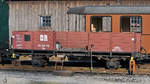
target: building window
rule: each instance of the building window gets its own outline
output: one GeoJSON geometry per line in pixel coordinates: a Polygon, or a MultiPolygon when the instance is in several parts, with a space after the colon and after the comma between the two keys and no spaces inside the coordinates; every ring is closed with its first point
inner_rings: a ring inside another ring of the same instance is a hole
{"type": "Polygon", "coordinates": [[[142,17],[140,16],[122,16],[120,22],[121,20],[120,24],[121,22],[120,26],[121,24],[120,28],[121,26],[120,30],[121,28],[121,32],[139,32],[139,34],[142,30],[142,17]]]}
{"type": "Polygon", "coordinates": [[[24,41],[30,41],[30,35],[24,35],[24,41]]]}
{"type": "Polygon", "coordinates": [[[40,19],[40,26],[43,27],[50,27],[51,25],[51,16],[41,16],[40,19]]]}
{"type": "Polygon", "coordinates": [[[91,30],[90,28],[91,32],[111,32],[112,30],[112,18],[108,16],[92,16],[91,19],[91,30]]]}

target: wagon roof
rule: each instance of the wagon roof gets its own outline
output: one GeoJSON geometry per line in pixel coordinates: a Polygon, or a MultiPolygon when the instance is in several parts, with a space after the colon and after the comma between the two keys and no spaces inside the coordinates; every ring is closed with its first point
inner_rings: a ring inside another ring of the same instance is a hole
{"type": "Polygon", "coordinates": [[[70,9],[66,12],[69,14],[79,14],[83,15],[88,14],[150,14],[150,6],[81,6],[83,7],[79,7],[69,8],[70,9]]]}

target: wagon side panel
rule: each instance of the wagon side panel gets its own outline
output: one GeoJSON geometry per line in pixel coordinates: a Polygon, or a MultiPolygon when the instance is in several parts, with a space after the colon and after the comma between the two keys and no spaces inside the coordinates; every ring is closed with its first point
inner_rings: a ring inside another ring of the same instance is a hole
{"type": "Polygon", "coordinates": [[[93,46],[93,51],[96,52],[110,52],[110,33],[104,33],[100,32],[98,33],[89,33],[89,48],[90,48],[92,44],[93,46]]]}
{"type": "Polygon", "coordinates": [[[33,44],[34,42],[33,46],[34,44],[34,48],[32,49],[37,50],[54,50],[54,33],[49,31],[50,32],[46,31],[35,31],[34,34],[34,39],[33,44]]]}
{"type": "Polygon", "coordinates": [[[33,49],[33,45],[34,37],[33,32],[21,31],[23,32],[15,31],[17,32],[13,32],[13,38],[12,36],[13,40],[13,49],[33,49]]]}
{"type": "Polygon", "coordinates": [[[88,33],[86,32],[56,32],[56,42],[59,42],[61,45],[63,49],[68,49],[66,48],[70,49],[68,48],[73,49],[85,49],[86,46],[88,46],[88,33]]]}

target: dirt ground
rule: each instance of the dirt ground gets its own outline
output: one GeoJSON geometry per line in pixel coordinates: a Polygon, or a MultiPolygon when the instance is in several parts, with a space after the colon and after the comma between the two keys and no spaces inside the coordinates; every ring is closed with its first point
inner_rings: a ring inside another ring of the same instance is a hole
{"type": "MultiPolygon", "coordinates": [[[[12,70],[17,71],[15,70],[24,71],[55,71],[53,72],[57,71],[61,71],[60,70],[64,71],[79,72],[90,72],[90,70],[91,72],[90,67],[78,67],[66,66],[62,67],[60,66],[54,67],[56,66],[52,66],[48,67],[50,66],[42,67],[33,67],[30,65],[31,66],[27,65],[24,65],[16,66],[9,64],[2,66],[1,64],[0,66],[0,70],[12,70]]],[[[110,73],[128,74],[128,69],[126,68],[122,68],[115,70],[109,70],[104,68],[94,67],[92,71],[93,73],[108,73],[112,74],[110,73]]],[[[138,75],[140,74],[145,75],[146,73],[146,75],[150,74],[150,64],[146,64],[142,65],[138,65],[137,64],[136,69],[134,74],[138,75]]]]}

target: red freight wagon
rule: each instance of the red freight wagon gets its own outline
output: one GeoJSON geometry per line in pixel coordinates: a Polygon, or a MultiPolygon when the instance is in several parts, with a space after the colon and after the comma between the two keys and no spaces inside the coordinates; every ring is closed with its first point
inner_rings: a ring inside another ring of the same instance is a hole
{"type": "Polygon", "coordinates": [[[56,50],[56,43],[59,43],[61,46],[61,50],[67,49],[71,51],[72,50],[78,50],[80,53],[80,50],[86,49],[86,47],[87,45],[89,49],[92,44],[93,46],[93,52],[108,52],[106,53],[113,52],[126,52],[131,53],[137,51],[135,52],[140,52],[141,36],[140,34],[136,33],[117,33],[101,32],[97,33],[87,32],[57,32],[39,31],[24,31],[20,32],[15,31],[17,32],[13,32],[13,49],[23,49],[40,50],[56,50]]]}
{"type": "MultiPolygon", "coordinates": [[[[86,58],[86,56],[90,56],[90,54],[89,54],[92,50],[92,55],[96,57],[97,58],[101,58],[105,60],[106,60],[107,63],[106,64],[108,68],[112,67],[111,62],[115,63],[116,64],[112,66],[115,68],[118,68],[119,66],[118,61],[126,59],[127,60],[134,52],[139,53],[141,48],[140,49],[141,41],[141,35],[140,33],[126,32],[119,33],[111,32],[61,32],[43,31],[17,31],[13,32],[13,48],[16,53],[17,51],[17,50],[23,51],[26,53],[26,50],[31,51],[31,54],[36,53],[37,56],[33,56],[32,59],[32,64],[34,65],[38,65],[44,64],[43,62],[47,61],[49,58],[46,57],[56,56],[60,54],[62,55],[62,53],[64,57],[68,56],[69,53],[70,57],[73,56],[78,55],[76,54],[82,55],[83,58],[86,58]],[[93,44],[93,48],[92,46],[93,44]]],[[[75,56],[78,57],[80,56],[75,56]]]]}

